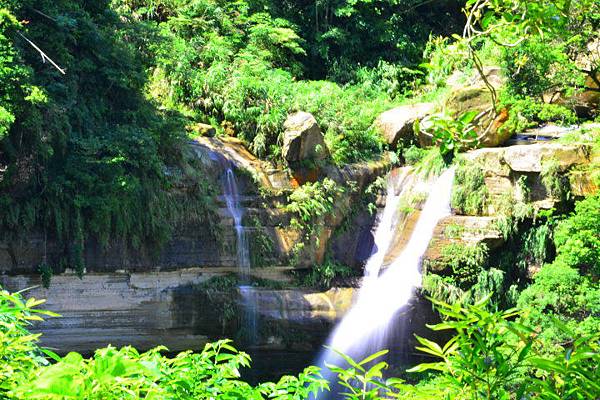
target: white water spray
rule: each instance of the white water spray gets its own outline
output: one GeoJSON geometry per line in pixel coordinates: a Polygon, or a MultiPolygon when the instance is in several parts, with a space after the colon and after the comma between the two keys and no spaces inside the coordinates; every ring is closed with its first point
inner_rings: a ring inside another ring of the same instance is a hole
{"type": "MultiPolygon", "coordinates": [[[[394,317],[412,298],[415,288],[421,284],[420,266],[422,257],[427,249],[435,228],[439,221],[451,213],[450,206],[451,191],[454,178],[454,168],[444,172],[430,187],[427,199],[408,243],[400,255],[381,273],[385,256],[394,238],[394,233],[397,222],[397,208],[401,196],[388,187],[388,200],[375,234],[376,250],[367,263],[364,280],[357,299],[356,303],[335,329],[328,342],[328,347],[349,355],[359,361],[370,354],[384,349],[387,334],[394,317]]],[[[319,364],[323,368],[327,363],[342,366],[340,357],[333,351],[327,350],[321,356],[319,364]]],[[[335,397],[335,393],[331,394],[326,393],[318,398],[335,397]]],[[[324,370],[325,376],[329,370],[324,370]]]]}

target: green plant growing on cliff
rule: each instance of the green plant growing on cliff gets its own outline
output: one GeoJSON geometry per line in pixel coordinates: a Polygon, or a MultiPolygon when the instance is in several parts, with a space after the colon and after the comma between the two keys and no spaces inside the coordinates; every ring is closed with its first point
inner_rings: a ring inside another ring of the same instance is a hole
{"type": "Polygon", "coordinates": [[[328,259],[323,264],[315,265],[311,268],[309,273],[303,277],[302,284],[310,287],[328,289],[336,279],[347,278],[356,275],[355,271],[351,268],[338,262],[328,259]]]}
{"type": "Polygon", "coordinates": [[[415,160],[417,162],[414,164],[415,171],[419,173],[422,177],[426,179],[431,177],[438,176],[450,164],[450,160],[444,157],[437,148],[431,148],[429,149],[425,149],[423,153],[418,156],[415,160]]]}
{"type": "Polygon", "coordinates": [[[441,249],[439,258],[430,262],[430,268],[434,271],[444,271],[451,276],[454,283],[459,287],[465,289],[470,287],[477,282],[477,277],[484,269],[488,260],[488,247],[484,244],[466,245],[460,244],[452,243],[445,246],[441,249]]]}
{"type": "Polygon", "coordinates": [[[499,108],[504,109],[508,109],[508,118],[503,124],[501,129],[513,133],[522,133],[527,129],[547,123],[556,123],[562,125],[570,125],[574,124],[579,120],[573,110],[562,105],[541,103],[536,99],[521,96],[513,95],[506,91],[500,92],[499,104],[499,108]]]}
{"type": "Polygon", "coordinates": [[[554,240],[557,251],[557,255],[555,263],[566,265],[572,267],[577,268],[585,274],[589,274],[596,278],[600,276],[600,191],[594,195],[587,198],[577,203],[575,207],[575,212],[567,218],[559,223],[554,233],[554,240]]]}
{"type": "Polygon", "coordinates": [[[323,219],[334,212],[336,202],[341,194],[345,193],[345,189],[341,187],[334,181],[328,178],[323,179],[325,180],[312,183],[306,183],[294,190],[294,192],[288,196],[288,203],[283,207],[284,211],[292,213],[291,226],[299,230],[302,235],[302,241],[297,244],[294,249],[294,258],[297,259],[308,244],[314,249],[320,246],[320,236],[323,224],[323,219]]]}
{"type": "Polygon", "coordinates": [[[457,167],[454,186],[452,191],[451,206],[459,213],[465,215],[479,215],[485,212],[485,209],[488,203],[489,192],[485,183],[485,173],[482,167],[476,164],[470,164],[463,161],[457,167]]]}
{"type": "Polygon", "coordinates": [[[540,174],[541,180],[549,194],[554,198],[560,201],[567,201],[570,197],[570,184],[568,176],[562,169],[557,159],[549,159],[542,162],[542,170],[540,174]]]}
{"type": "Polygon", "coordinates": [[[170,172],[180,169],[184,157],[181,119],[176,114],[163,112],[144,96],[146,69],[143,57],[133,42],[139,35],[140,24],[126,23],[110,9],[108,2],[89,3],[67,0],[3,1],[0,20],[0,78],[3,83],[0,94],[0,168],[2,175],[0,186],[0,236],[2,240],[17,240],[31,232],[44,232],[61,251],[54,262],[66,261],[69,267],[81,274],[85,268],[82,255],[90,239],[107,246],[109,239],[137,248],[144,243],[150,249],[158,249],[169,237],[182,216],[199,209],[208,214],[206,205],[208,196],[200,184],[183,193],[174,193],[173,186],[177,183],[170,172]],[[48,65],[30,43],[46,49],[67,73],[63,74],[48,65]],[[194,203],[194,208],[183,210],[181,206],[194,203]],[[194,202],[178,201],[188,195],[194,202]]]}
{"type": "Polygon", "coordinates": [[[42,282],[43,287],[45,288],[49,288],[50,286],[51,281],[52,277],[54,274],[53,268],[45,262],[42,262],[38,267],[38,271],[40,275],[42,282]]]}
{"type": "Polygon", "coordinates": [[[267,262],[272,258],[274,249],[274,243],[271,237],[265,232],[260,220],[256,216],[252,216],[247,224],[254,228],[250,233],[250,242],[249,249],[250,247],[251,267],[263,267],[267,266],[267,262]]]}

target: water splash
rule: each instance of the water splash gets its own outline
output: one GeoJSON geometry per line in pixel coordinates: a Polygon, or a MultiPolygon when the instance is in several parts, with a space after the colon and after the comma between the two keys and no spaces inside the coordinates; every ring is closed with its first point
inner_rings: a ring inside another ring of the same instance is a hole
{"type": "MultiPolygon", "coordinates": [[[[451,191],[454,178],[454,168],[446,171],[429,186],[428,196],[413,232],[408,243],[400,255],[383,270],[385,256],[394,238],[394,232],[398,221],[397,210],[401,194],[397,195],[392,185],[388,186],[388,200],[375,235],[376,250],[367,263],[364,280],[355,304],[336,328],[328,341],[328,347],[349,355],[358,360],[385,348],[388,336],[394,317],[411,300],[415,289],[421,282],[420,266],[422,257],[427,249],[435,228],[439,221],[451,213],[450,206],[451,191]]],[[[321,356],[318,365],[324,368],[324,377],[330,380],[334,378],[324,365],[329,364],[343,366],[345,362],[334,352],[326,349],[321,356]]],[[[319,395],[318,399],[337,398],[334,384],[332,392],[319,395]]]]}

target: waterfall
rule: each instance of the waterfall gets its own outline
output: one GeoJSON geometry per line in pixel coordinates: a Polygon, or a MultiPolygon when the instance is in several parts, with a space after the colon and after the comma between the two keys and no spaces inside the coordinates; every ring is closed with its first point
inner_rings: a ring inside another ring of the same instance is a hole
{"type": "MultiPolygon", "coordinates": [[[[428,196],[410,239],[401,254],[388,265],[383,266],[384,258],[394,238],[394,233],[397,222],[397,209],[402,193],[398,196],[393,179],[388,187],[388,200],[375,234],[375,251],[367,262],[365,270],[365,276],[355,304],[335,329],[328,341],[328,347],[344,353],[359,361],[369,355],[385,348],[387,335],[394,317],[412,298],[415,288],[421,284],[420,264],[423,255],[427,249],[435,228],[439,221],[451,213],[450,206],[451,191],[454,178],[454,169],[450,168],[428,186],[428,196]]],[[[318,365],[322,367],[325,378],[330,380],[335,378],[324,365],[329,364],[341,366],[345,365],[341,357],[331,350],[325,350],[321,356],[318,365]]],[[[318,399],[337,398],[335,382],[331,382],[332,392],[319,395],[318,399]]],[[[406,181],[406,175],[403,171],[404,176],[400,183],[406,181]]]]}
{"type": "Polygon", "coordinates": [[[236,236],[236,247],[237,265],[242,284],[238,287],[242,302],[242,307],[243,311],[241,323],[242,331],[242,335],[246,344],[253,345],[257,343],[257,320],[258,308],[255,290],[250,283],[250,266],[251,268],[249,245],[247,238],[247,233],[242,223],[244,212],[241,202],[237,180],[231,163],[226,160],[226,164],[223,180],[223,188],[226,205],[229,212],[233,219],[236,236]]]}
{"type": "Polygon", "coordinates": [[[237,263],[242,279],[248,279],[250,268],[249,246],[247,240],[246,232],[242,222],[243,215],[244,211],[241,205],[237,181],[231,165],[229,165],[225,171],[224,194],[228,211],[233,218],[236,235],[236,245],[237,263]]]}

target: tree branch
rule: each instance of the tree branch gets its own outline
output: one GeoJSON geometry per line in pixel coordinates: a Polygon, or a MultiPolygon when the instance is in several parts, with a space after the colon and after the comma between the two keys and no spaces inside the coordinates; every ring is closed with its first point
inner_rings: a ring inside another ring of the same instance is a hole
{"type": "Polygon", "coordinates": [[[66,73],[65,69],[62,68],[56,63],[42,50],[33,42],[20,32],[17,31],[17,34],[21,37],[37,51],[38,51],[44,63],[48,60],[61,74],[65,75],[66,73]]]}

